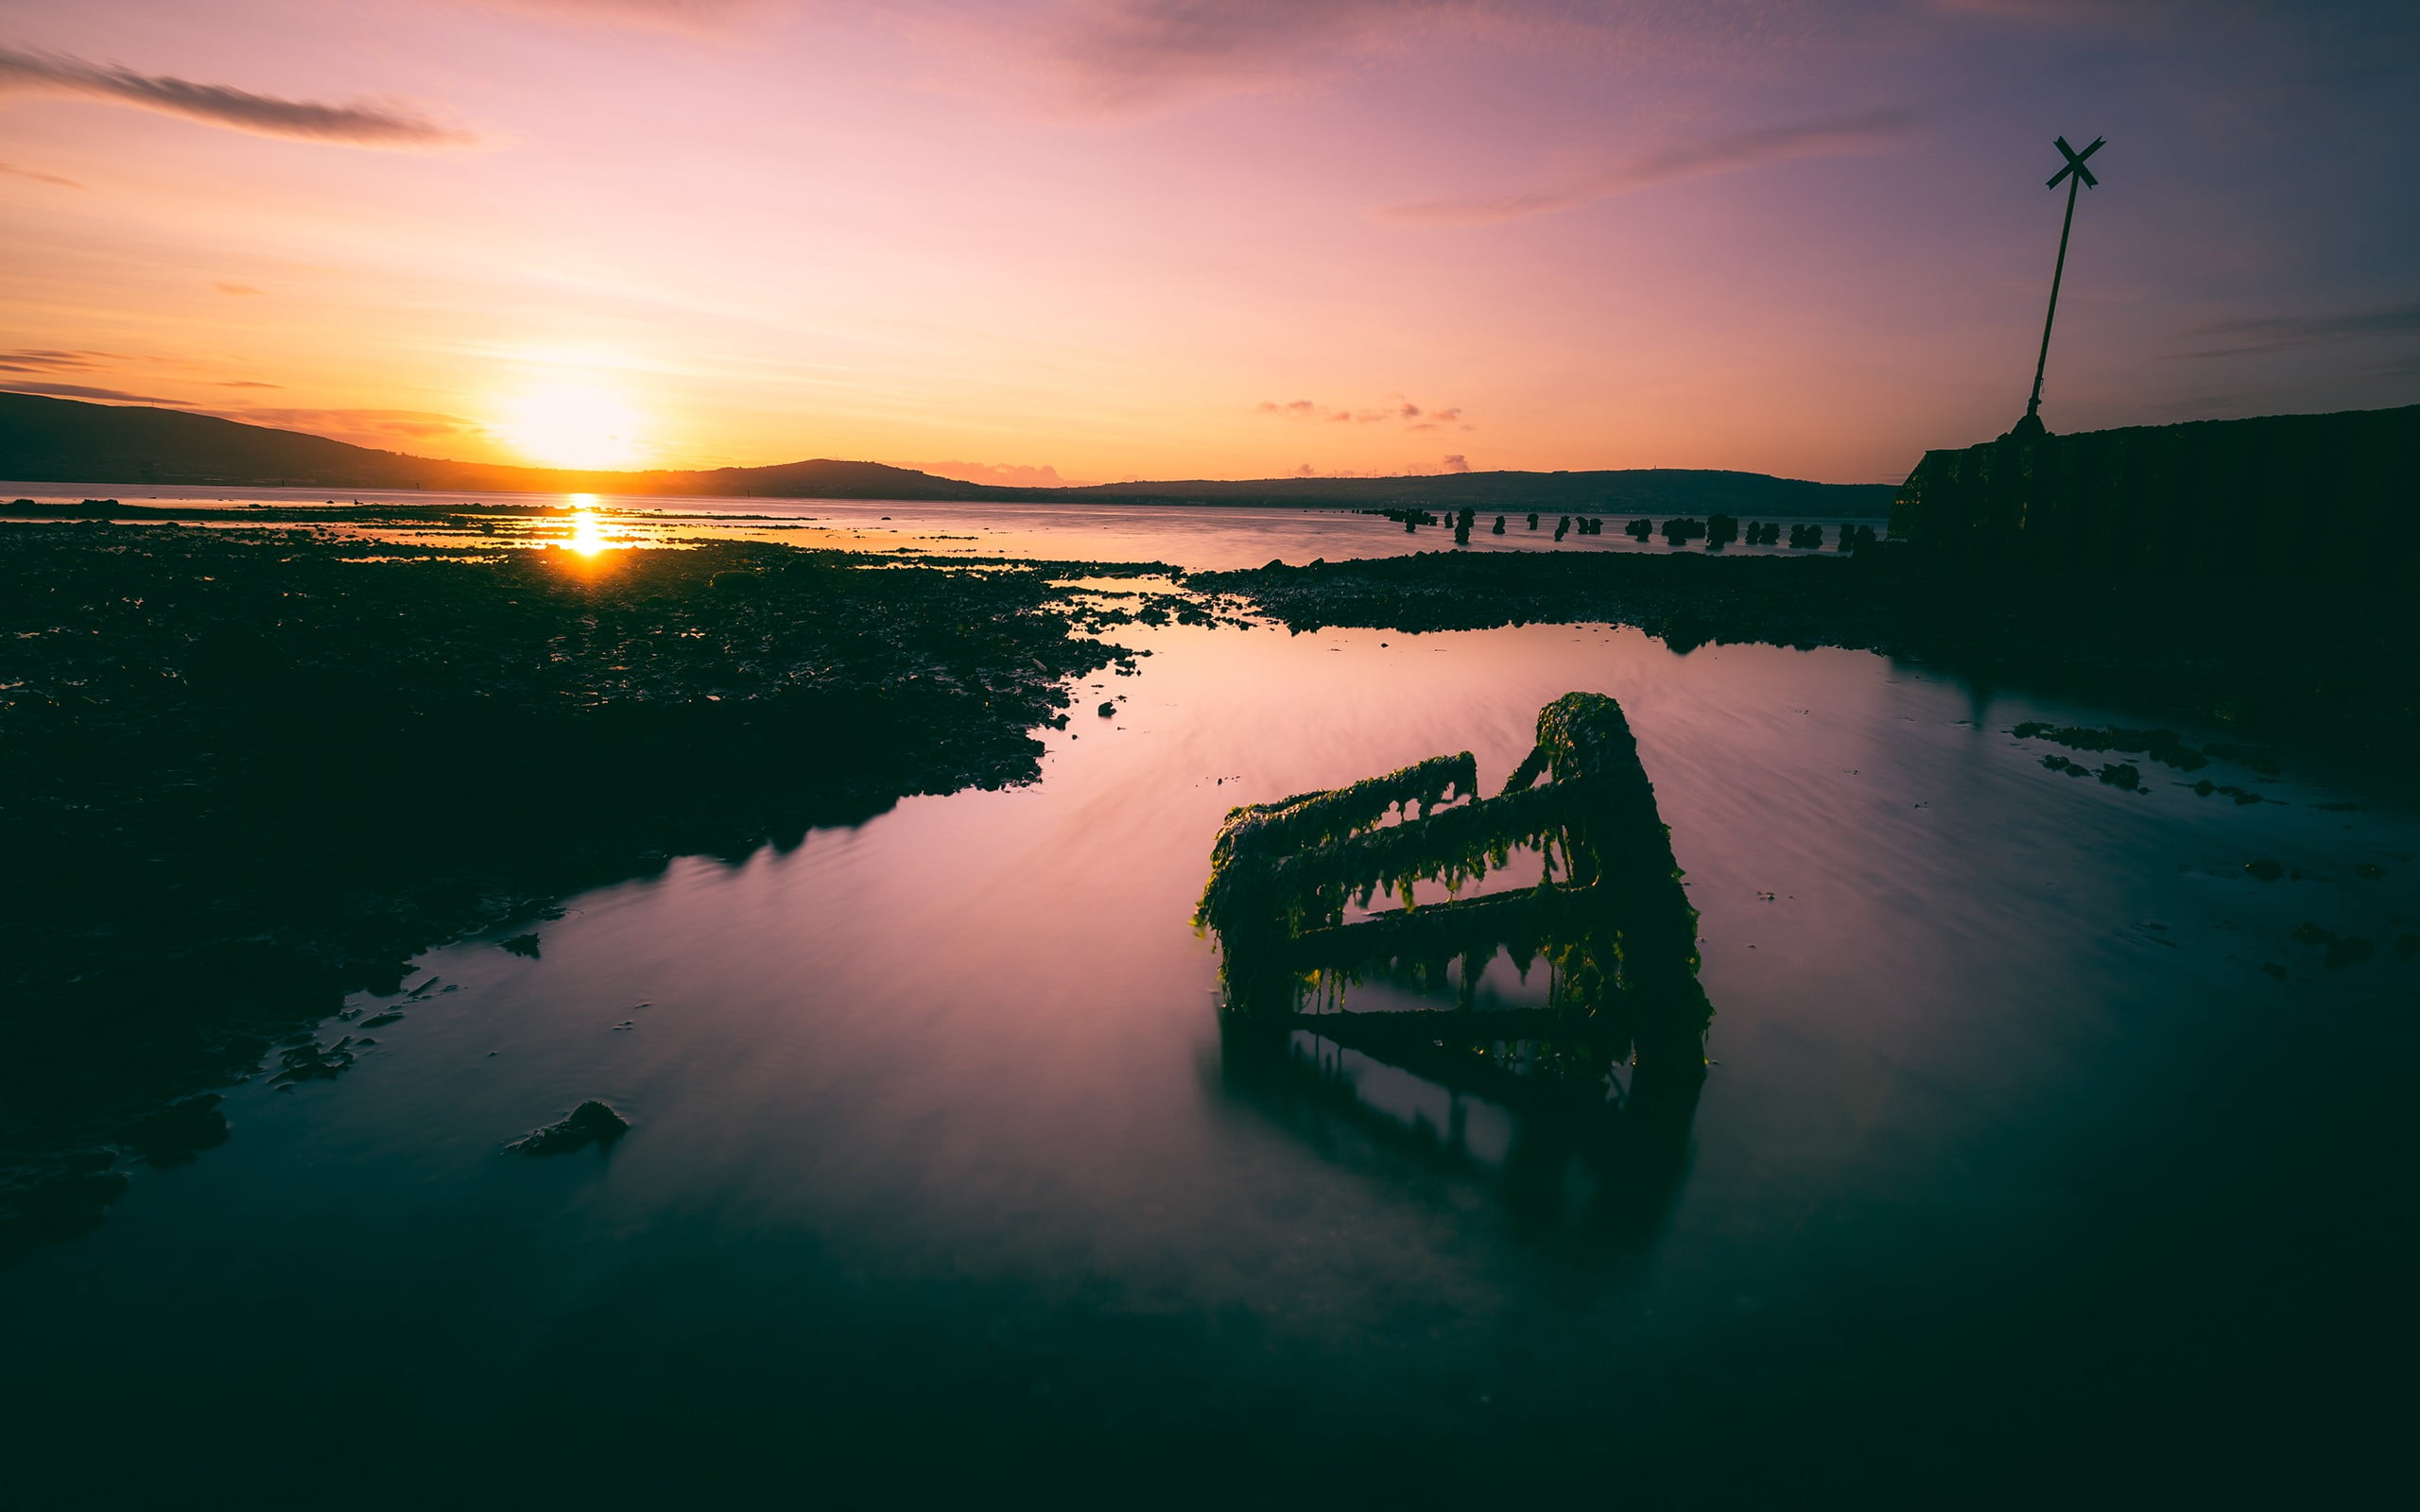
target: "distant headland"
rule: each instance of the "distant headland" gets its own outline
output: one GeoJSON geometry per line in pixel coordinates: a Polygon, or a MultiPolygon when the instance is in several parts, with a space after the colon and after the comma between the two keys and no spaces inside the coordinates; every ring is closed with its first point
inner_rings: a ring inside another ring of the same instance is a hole
{"type": "Polygon", "coordinates": [[[0,478],[9,481],[513,492],[1049,503],[1131,503],[1450,507],[1756,514],[1769,517],[1882,516],[1897,491],[1893,484],[1829,484],[1731,471],[1651,469],[1579,472],[1477,472],[1406,477],[1147,481],[1052,489],[974,484],[873,462],[820,459],[750,468],[608,472],[543,469],[425,458],[181,411],[0,392],[0,478]]]}

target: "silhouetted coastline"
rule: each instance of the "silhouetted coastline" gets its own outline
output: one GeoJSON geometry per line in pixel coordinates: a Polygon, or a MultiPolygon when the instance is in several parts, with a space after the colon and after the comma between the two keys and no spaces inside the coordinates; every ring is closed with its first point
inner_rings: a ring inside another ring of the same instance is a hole
{"type": "Polygon", "coordinates": [[[320,437],[167,409],[103,404],[0,391],[0,480],[511,492],[587,492],[626,495],[1134,505],[1350,507],[1391,504],[1535,507],[1540,500],[1560,508],[1703,511],[1727,508],[1780,515],[1882,514],[1894,492],[1889,484],[1829,484],[1728,470],[1651,468],[1569,472],[1479,471],[1409,476],[1146,481],[1046,488],[977,484],[881,463],[826,458],[754,467],[613,471],[555,469],[455,461],[368,449],[320,437]]]}

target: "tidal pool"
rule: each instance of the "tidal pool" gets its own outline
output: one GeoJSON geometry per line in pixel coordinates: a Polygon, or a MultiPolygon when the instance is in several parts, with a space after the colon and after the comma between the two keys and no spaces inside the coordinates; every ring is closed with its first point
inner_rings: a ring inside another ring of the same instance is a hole
{"type": "MultiPolygon", "coordinates": [[[[1668,1486],[1764,1502],[1861,1485],[1967,1502],[2091,1472],[2154,1488],[2296,1464],[2307,1486],[2353,1470],[2394,1401],[2366,1377],[2403,1339],[2410,1186],[2400,1112],[2420,971],[2393,948],[2419,912],[2420,821],[2407,795],[2220,763],[2190,777],[2144,762],[2145,795],[2049,770],[2014,724],[2148,721],[1978,688],[1863,653],[1710,645],[1681,657],[1633,630],[1538,626],[1451,634],[1125,627],[1143,671],[1085,686],[1034,787],[923,799],[784,851],[705,859],[569,900],[528,957],[478,938],[430,953],[409,980],[436,985],[322,1028],[377,1041],[337,1080],[228,1092],[233,1140],[184,1167],[141,1175],[97,1232],[0,1273],[0,1414],[35,1485],[90,1504],[174,1493],[337,1503],[936,1499],[1425,1504],[1668,1486]],[[1302,1036],[1288,1063],[1237,1062],[1222,1046],[1212,949],[1188,924],[1224,811],[1468,747],[1491,791],[1528,749],[1539,706],[1576,688],[1622,701],[1699,911],[1714,1064],[1682,1144],[1627,1166],[1530,1131],[1520,1114],[1302,1036]],[[595,1097],[633,1125],[610,1149],[529,1160],[502,1146],[595,1097]],[[2331,969],[2304,922],[2376,943],[2376,956],[2331,969]],[[2260,791],[2261,803],[2195,795],[2199,776],[2260,791]]],[[[544,772],[487,772],[456,752],[493,802],[548,803],[544,772]]],[[[714,782],[709,765],[628,782],[714,782]]]]}

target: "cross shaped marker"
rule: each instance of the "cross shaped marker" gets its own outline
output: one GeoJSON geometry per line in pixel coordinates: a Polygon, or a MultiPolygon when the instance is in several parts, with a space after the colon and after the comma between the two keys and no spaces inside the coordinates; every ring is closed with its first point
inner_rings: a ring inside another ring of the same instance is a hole
{"type": "Polygon", "coordinates": [[[2066,165],[2047,182],[2053,190],[2063,180],[2070,183],[2050,296],[2033,385],[2026,414],[2010,434],[2013,438],[2037,438],[2046,434],[2038,416],[2045,368],[2079,187],[2097,187],[2098,180],[2084,162],[2102,147],[2106,139],[2099,137],[2079,153],[2063,135],[2055,139],[2055,146],[2066,160],[2066,165]]]}
{"type": "Polygon", "coordinates": [[[2073,148],[2062,135],[2055,141],[2055,145],[2066,161],[2065,166],[2047,182],[2046,187],[2053,188],[2071,174],[2076,176],[2085,187],[2097,187],[2098,180],[2084,163],[2105,144],[2105,138],[2096,138],[2093,143],[2080,152],[2073,148]]]}

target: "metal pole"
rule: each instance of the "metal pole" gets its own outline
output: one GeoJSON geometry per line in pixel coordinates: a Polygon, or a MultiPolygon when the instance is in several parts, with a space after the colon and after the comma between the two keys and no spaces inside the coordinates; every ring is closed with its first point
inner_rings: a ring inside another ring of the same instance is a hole
{"type": "Polygon", "coordinates": [[[2051,331],[2077,197],[2082,181],[2081,174],[2069,173],[2070,190],[2064,219],[2052,286],[2037,364],[2037,369],[2027,411],[2028,419],[2037,416],[2051,331]]]}

